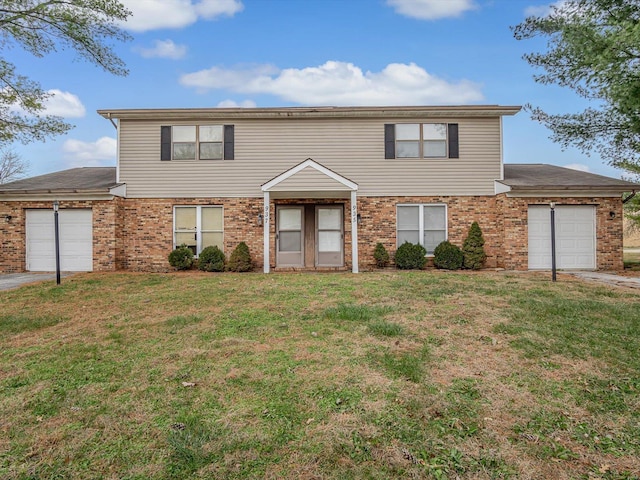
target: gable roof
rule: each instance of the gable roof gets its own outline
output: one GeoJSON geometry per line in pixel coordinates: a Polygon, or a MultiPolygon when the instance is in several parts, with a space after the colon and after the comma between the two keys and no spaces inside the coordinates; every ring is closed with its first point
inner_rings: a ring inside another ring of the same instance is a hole
{"type": "Polygon", "coordinates": [[[358,189],[358,185],[345,177],[322,165],[316,162],[313,159],[309,158],[286,171],[267,182],[261,186],[263,191],[283,191],[287,190],[312,191],[318,190],[327,191],[354,191],[358,189]]]}
{"type": "Polygon", "coordinates": [[[616,192],[621,193],[640,189],[640,184],[605,176],[547,164],[504,164],[504,179],[498,182],[509,187],[513,191],[537,191],[546,190],[550,191],[569,190],[578,190],[583,191],[592,190],[616,192]]]}
{"type": "Polygon", "coordinates": [[[116,181],[116,167],[80,167],[28,178],[0,185],[0,195],[55,193],[109,193],[110,189],[119,185],[116,181]]]}

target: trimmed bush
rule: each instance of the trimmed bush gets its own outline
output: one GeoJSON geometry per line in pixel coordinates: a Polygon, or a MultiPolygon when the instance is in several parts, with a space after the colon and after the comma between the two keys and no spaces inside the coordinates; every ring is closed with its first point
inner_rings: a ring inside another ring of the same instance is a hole
{"type": "Polygon", "coordinates": [[[169,262],[171,266],[179,270],[187,270],[191,268],[194,262],[194,255],[191,249],[184,244],[182,244],[170,253],[168,257],[169,262]]]}
{"type": "Polygon", "coordinates": [[[478,223],[474,221],[470,228],[467,236],[463,244],[462,251],[464,259],[463,263],[464,268],[477,270],[482,268],[486,259],[486,255],[483,247],[485,242],[483,238],[481,230],[478,223]]]}
{"type": "Polygon", "coordinates": [[[221,249],[217,246],[208,246],[202,250],[199,256],[198,263],[198,269],[203,271],[214,272],[220,272],[224,271],[226,258],[221,249]]]}
{"type": "Polygon", "coordinates": [[[386,267],[389,263],[390,257],[386,249],[382,243],[377,243],[375,247],[373,255],[376,262],[377,267],[382,268],[386,267]]]}
{"type": "Polygon", "coordinates": [[[228,262],[227,266],[227,270],[235,272],[244,272],[253,271],[253,266],[252,261],[249,249],[245,242],[240,242],[234,250],[231,255],[228,262]]]}
{"type": "Polygon", "coordinates": [[[443,241],[434,249],[434,264],[436,267],[441,269],[456,270],[462,267],[464,258],[461,249],[457,246],[447,241],[443,241]]]}
{"type": "Polygon", "coordinates": [[[426,252],[425,248],[418,244],[413,244],[409,242],[406,242],[398,248],[395,255],[395,262],[398,269],[423,269],[426,263],[426,252]]]}

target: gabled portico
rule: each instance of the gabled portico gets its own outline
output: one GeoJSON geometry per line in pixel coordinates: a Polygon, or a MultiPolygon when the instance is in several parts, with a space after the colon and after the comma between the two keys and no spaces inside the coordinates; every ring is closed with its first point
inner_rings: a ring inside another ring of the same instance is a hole
{"type": "MultiPolygon", "coordinates": [[[[358,273],[357,184],[311,159],[307,159],[262,185],[264,200],[263,226],[264,230],[264,273],[270,273],[270,235],[272,222],[276,223],[276,262],[281,260],[283,265],[287,265],[291,262],[304,262],[305,237],[309,237],[309,233],[305,234],[304,219],[313,218],[315,265],[322,266],[339,258],[340,253],[339,248],[344,248],[343,215],[350,219],[352,272],[358,273]],[[286,201],[296,199],[307,202],[311,199],[318,200],[313,211],[303,207],[286,201]],[[350,199],[349,213],[342,210],[342,203],[336,203],[336,199],[350,199]],[[280,200],[288,204],[272,212],[270,205],[274,201],[280,200]]],[[[310,232],[308,224],[306,231],[310,232]]]]}

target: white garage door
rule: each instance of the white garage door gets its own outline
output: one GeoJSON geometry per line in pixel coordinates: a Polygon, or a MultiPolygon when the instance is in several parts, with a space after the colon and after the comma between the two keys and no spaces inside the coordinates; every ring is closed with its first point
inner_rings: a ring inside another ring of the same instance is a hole
{"type": "MultiPolygon", "coordinates": [[[[556,265],[558,269],[594,270],[596,266],[595,213],[595,206],[555,206],[556,252],[556,265]]],[[[528,257],[529,269],[551,269],[552,265],[551,250],[551,237],[550,206],[530,206],[528,213],[528,241],[529,253],[528,257]]]]}
{"type": "MultiPolygon", "coordinates": [[[[92,211],[88,209],[60,209],[59,214],[60,265],[61,271],[91,271],[93,264],[92,211]]],[[[26,271],[55,271],[55,240],[54,215],[52,210],[26,210],[26,271]]]]}

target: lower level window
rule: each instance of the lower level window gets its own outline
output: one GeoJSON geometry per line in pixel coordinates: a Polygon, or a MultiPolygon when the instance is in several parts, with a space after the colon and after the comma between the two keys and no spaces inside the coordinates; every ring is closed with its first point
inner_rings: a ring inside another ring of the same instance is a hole
{"type": "Polygon", "coordinates": [[[223,250],[223,210],[222,206],[174,206],[174,248],[183,244],[187,245],[197,256],[205,247],[212,246],[217,246],[223,250]]]}
{"type": "Polygon", "coordinates": [[[447,218],[446,205],[432,204],[407,204],[397,206],[397,245],[399,246],[406,242],[422,245],[427,251],[427,255],[432,255],[436,246],[447,238],[447,218]]]}

